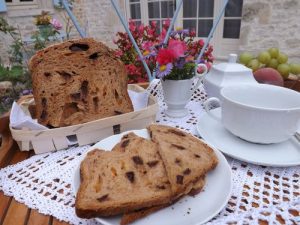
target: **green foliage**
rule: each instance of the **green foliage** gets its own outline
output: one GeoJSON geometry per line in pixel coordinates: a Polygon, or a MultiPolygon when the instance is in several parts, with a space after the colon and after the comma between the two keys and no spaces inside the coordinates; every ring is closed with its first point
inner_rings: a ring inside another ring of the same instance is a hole
{"type": "Polygon", "coordinates": [[[5,67],[2,65],[0,65],[0,81],[10,81],[14,84],[18,83],[16,82],[28,83],[27,87],[30,88],[30,77],[28,71],[23,68],[23,67],[19,65],[15,65],[10,68],[9,67],[5,67]]]}
{"type": "Polygon", "coordinates": [[[0,96],[0,115],[4,113],[5,112],[9,111],[13,102],[19,99],[20,96],[24,94],[24,90],[25,91],[29,92],[25,94],[31,93],[30,92],[31,87],[32,89],[31,77],[29,73],[26,69],[19,65],[15,65],[10,68],[8,67],[4,67],[4,66],[0,64],[0,82],[3,81],[8,81],[12,82],[13,86],[12,89],[1,95],[0,96]]]}
{"type": "Polygon", "coordinates": [[[50,42],[57,41],[57,37],[56,35],[60,33],[55,29],[49,24],[50,25],[37,25],[38,29],[32,36],[33,41],[34,39],[34,49],[36,50],[40,50],[46,47],[50,42]]]}
{"type": "Polygon", "coordinates": [[[7,21],[2,17],[0,15],[0,32],[4,32],[2,33],[7,34],[13,39],[13,43],[10,46],[11,49],[9,50],[10,58],[9,58],[11,63],[14,64],[20,64],[20,66],[23,62],[23,52],[27,53],[26,52],[22,38],[19,30],[13,26],[9,25],[7,21]]]}
{"type": "Polygon", "coordinates": [[[196,64],[194,63],[186,63],[182,69],[175,67],[174,66],[170,74],[163,78],[171,80],[178,80],[191,79],[195,74],[195,68],[196,64]]]}

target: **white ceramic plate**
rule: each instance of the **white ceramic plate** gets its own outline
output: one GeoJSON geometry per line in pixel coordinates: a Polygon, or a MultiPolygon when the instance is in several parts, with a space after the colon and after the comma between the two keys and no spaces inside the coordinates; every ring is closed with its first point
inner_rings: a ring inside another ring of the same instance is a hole
{"type": "MultiPolygon", "coordinates": [[[[281,167],[300,165],[300,143],[294,137],[284,142],[276,144],[256,144],[248,142],[237,137],[225,129],[221,123],[217,121],[210,117],[207,113],[203,113],[198,119],[197,129],[199,133],[204,140],[224,153],[234,158],[247,162],[260,165],[281,167]]],[[[212,113],[216,115],[220,115],[221,111],[220,107],[212,110],[212,113]]]]}
{"type": "MultiPolygon", "coordinates": [[[[214,149],[215,152],[219,160],[218,166],[212,171],[207,174],[206,183],[204,191],[193,197],[187,196],[183,198],[175,204],[172,205],[135,222],[134,225],[184,225],[199,225],[208,221],[220,212],[225,206],[230,198],[232,185],[231,176],[231,170],[224,156],[218,150],[214,149]]],[[[110,151],[114,145],[119,142],[124,133],[119,135],[115,135],[102,140],[89,149],[91,150],[98,148],[110,151]]],[[[97,218],[96,220],[105,225],[119,225],[121,217],[117,215],[116,217],[106,218],[97,218]]],[[[80,184],[79,164],[75,172],[73,187],[76,194],[80,184]]],[[[149,138],[148,131],[145,129],[141,130],[134,130],[133,132],[142,137],[149,138]]]]}

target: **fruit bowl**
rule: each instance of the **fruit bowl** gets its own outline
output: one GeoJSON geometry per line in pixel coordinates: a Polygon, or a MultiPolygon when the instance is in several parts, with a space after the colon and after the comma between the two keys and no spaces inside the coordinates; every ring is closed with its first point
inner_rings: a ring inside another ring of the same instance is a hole
{"type": "Polygon", "coordinates": [[[254,75],[258,82],[273,84],[290,88],[299,91],[300,69],[300,63],[288,62],[288,57],[285,53],[280,52],[278,48],[271,48],[266,51],[260,52],[256,57],[252,54],[248,52],[244,52],[240,54],[239,58],[239,62],[242,64],[253,70],[254,75]]]}
{"type": "Polygon", "coordinates": [[[288,79],[284,81],[284,87],[300,92],[300,80],[298,79],[299,80],[292,79],[288,79]]]}

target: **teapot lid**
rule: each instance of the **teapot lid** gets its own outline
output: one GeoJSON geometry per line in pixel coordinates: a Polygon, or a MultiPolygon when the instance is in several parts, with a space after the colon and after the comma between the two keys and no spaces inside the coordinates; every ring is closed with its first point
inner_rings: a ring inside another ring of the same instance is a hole
{"type": "Polygon", "coordinates": [[[228,61],[229,62],[218,63],[220,64],[214,65],[213,64],[213,69],[215,69],[219,71],[226,72],[252,72],[252,70],[243,65],[236,62],[237,60],[237,54],[229,54],[228,61]]]}

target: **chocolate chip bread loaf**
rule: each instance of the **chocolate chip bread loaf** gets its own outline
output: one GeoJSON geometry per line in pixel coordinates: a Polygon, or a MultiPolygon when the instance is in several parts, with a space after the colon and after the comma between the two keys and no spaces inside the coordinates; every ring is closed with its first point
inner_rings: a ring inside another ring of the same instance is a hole
{"type": "Polygon", "coordinates": [[[133,111],[133,107],[127,92],[127,76],[125,68],[122,62],[115,57],[113,51],[102,43],[90,38],[67,41],[60,44],[53,45],[36,53],[30,61],[29,66],[32,77],[33,91],[36,107],[37,118],[40,124],[59,127],[77,124],[133,111]]]}

